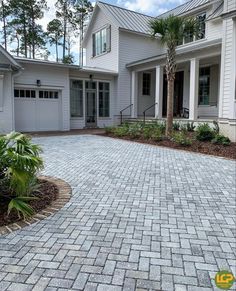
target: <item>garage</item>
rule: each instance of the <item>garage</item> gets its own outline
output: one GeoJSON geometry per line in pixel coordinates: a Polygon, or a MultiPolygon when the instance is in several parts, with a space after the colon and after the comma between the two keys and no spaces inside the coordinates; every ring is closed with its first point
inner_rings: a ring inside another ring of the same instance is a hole
{"type": "Polygon", "coordinates": [[[44,131],[54,131],[61,130],[61,96],[60,91],[55,90],[27,88],[15,88],[14,91],[15,117],[15,130],[23,132],[44,131]]]}

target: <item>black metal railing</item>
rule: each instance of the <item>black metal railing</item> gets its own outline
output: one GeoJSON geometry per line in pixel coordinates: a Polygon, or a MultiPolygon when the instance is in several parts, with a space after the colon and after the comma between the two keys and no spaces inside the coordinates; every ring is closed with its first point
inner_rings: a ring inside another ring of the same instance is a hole
{"type": "Polygon", "coordinates": [[[127,106],[120,111],[120,124],[124,123],[123,122],[123,112],[129,108],[130,108],[134,105],[132,104],[131,104],[127,106]]]}
{"type": "Polygon", "coordinates": [[[143,111],[143,122],[145,125],[146,116],[146,112],[150,109],[157,105],[158,103],[157,102],[153,104],[149,107],[147,108],[143,111]]]}

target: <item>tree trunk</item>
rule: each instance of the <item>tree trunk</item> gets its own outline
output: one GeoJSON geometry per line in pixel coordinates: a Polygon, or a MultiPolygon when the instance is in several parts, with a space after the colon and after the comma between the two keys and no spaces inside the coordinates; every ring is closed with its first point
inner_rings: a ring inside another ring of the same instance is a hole
{"type": "Polygon", "coordinates": [[[3,0],[2,2],[2,7],[3,21],[3,25],[4,41],[4,47],[6,51],[7,49],[7,38],[6,25],[6,21],[5,10],[5,6],[3,0]]]}
{"type": "Polygon", "coordinates": [[[84,15],[82,11],[82,13],[80,23],[80,66],[83,67],[83,44],[82,46],[83,40],[83,35],[84,19],[84,15]]]}
{"type": "Polygon", "coordinates": [[[55,44],[56,48],[56,62],[58,62],[58,43],[57,39],[55,44]]]}
{"type": "Polygon", "coordinates": [[[167,78],[168,83],[167,88],[167,114],[166,131],[166,136],[170,136],[172,131],[173,123],[173,109],[174,91],[174,80],[173,78],[169,78],[168,80],[167,78]]]}
{"type": "Polygon", "coordinates": [[[27,34],[26,23],[26,19],[25,14],[24,12],[23,19],[23,27],[24,43],[24,55],[27,59],[28,54],[27,43],[28,45],[27,40],[27,34]]]}

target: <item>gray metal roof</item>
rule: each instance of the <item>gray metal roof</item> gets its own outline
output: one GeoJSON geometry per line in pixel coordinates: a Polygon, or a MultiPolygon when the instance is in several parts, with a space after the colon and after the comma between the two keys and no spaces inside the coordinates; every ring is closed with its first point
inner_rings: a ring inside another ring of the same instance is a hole
{"type": "Polygon", "coordinates": [[[212,14],[208,16],[207,20],[215,19],[216,18],[220,16],[221,16],[222,12],[223,14],[223,9],[224,3],[222,0],[217,7],[213,12],[212,14]]]}
{"type": "Polygon", "coordinates": [[[160,18],[165,18],[169,16],[170,15],[180,15],[190,11],[200,6],[210,3],[210,0],[191,0],[177,7],[162,14],[157,17],[160,18]]]}
{"type": "Polygon", "coordinates": [[[99,1],[97,4],[106,14],[106,12],[112,16],[118,26],[122,29],[133,31],[140,33],[148,34],[150,32],[149,21],[155,18],[150,16],[149,16],[120,7],[102,2],[99,1]]]}

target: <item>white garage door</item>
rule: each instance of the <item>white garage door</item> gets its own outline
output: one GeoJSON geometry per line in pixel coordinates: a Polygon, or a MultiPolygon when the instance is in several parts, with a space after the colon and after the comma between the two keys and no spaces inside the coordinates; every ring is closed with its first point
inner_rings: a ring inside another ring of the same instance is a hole
{"type": "Polygon", "coordinates": [[[15,125],[16,131],[26,132],[35,131],[46,131],[61,130],[61,104],[59,91],[52,90],[48,90],[22,89],[17,89],[17,87],[14,91],[15,109],[15,125]]]}

